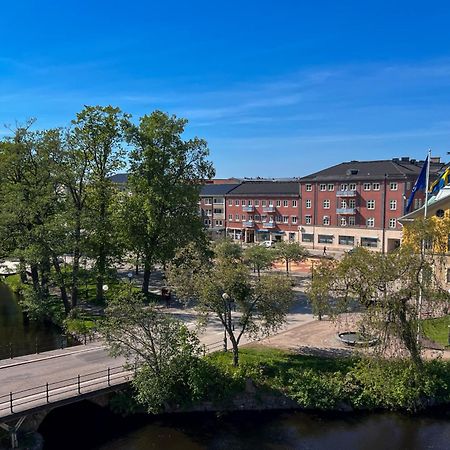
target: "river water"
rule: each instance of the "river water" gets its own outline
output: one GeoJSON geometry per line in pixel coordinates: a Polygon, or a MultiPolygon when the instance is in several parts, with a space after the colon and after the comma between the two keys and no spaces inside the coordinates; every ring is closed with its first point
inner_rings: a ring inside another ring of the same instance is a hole
{"type": "Polygon", "coordinates": [[[17,296],[11,291],[7,285],[0,283],[0,359],[10,358],[11,354],[15,357],[27,354],[51,350],[62,347],[61,345],[67,346],[67,340],[62,334],[62,330],[52,324],[37,323],[26,319],[18,302],[17,296]]]}
{"type": "Polygon", "coordinates": [[[106,412],[91,404],[86,403],[70,406],[64,411],[50,413],[40,430],[44,437],[46,450],[62,449],[131,450],[161,449],[168,450],[198,450],[202,449],[223,450],[269,449],[273,450],[290,449],[313,450],[317,449],[346,450],[393,450],[450,449],[450,409],[441,409],[421,415],[413,416],[391,413],[338,413],[330,414],[307,412],[236,412],[219,417],[210,413],[200,413],[168,415],[153,418],[140,416],[122,418],[106,412]],[[75,422],[79,432],[74,431],[75,422]]]}

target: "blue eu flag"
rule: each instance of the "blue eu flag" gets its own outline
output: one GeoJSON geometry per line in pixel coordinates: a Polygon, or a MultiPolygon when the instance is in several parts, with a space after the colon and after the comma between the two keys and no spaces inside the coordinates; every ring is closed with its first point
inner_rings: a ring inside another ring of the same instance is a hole
{"type": "Polygon", "coordinates": [[[407,203],[406,210],[408,212],[410,208],[413,201],[415,195],[417,191],[423,190],[427,191],[426,181],[426,177],[428,165],[428,155],[421,170],[421,171],[413,187],[409,198],[407,203]]]}

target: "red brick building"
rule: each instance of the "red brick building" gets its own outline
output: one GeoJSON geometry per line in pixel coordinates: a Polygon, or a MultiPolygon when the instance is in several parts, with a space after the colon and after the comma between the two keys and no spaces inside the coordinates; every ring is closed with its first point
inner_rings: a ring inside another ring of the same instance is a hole
{"type": "Polygon", "coordinates": [[[285,240],[298,241],[300,197],[298,181],[245,181],[225,195],[226,205],[226,221],[227,235],[236,240],[242,240],[246,242],[261,242],[267,240],[285,240]]]}
{"type": "MultiPolygon", "coordinates": [[[[398,219],[405,214],[406,201],[421,170],[424,162],[406,158],[377,161],[354,161],[342,163],[307,176],[300,179],[300,190],[301,200],[299,216],[300,234],[300,242],[307,248],[328,248],[341,251],[360,245],[384,252],[392,250],[400,245],[402,233],[398,219]]],[[[433,180],[444,166],[436,157],[430,164],[430,176],[433,180]]],[[[416,194],[413,210],[423,205],[424,193],[416,194]]]]}

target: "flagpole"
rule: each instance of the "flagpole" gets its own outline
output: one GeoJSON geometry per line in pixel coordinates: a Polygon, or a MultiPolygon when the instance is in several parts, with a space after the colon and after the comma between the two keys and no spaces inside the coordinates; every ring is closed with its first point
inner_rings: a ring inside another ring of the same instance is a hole
{"type": "Polygon", "coordinates": [[[428,202],[428,195],[429,183],[430,169],[431,153],[431,149],[428,150],[427,159],[427,164],[426,177],[425,196],[424,219],[425,217],[425,220],[427,216],[428,202]]]}
{"type": "MultiPolygon", "coordinates": [[[[420,284],[419,287],[418,310],[417,335],[417,345],[420,341],[420,325],[422,314],[421,316],[422,304],[422,281],[423,277],[422,268],[421,268],[419,276],[419,280],[420,284]]],[[[425,188],[425,195],[424,216],[425,221],[427,217],[428,207],[428,199],[429,179],[430,169],[431,153],[431,149],[428,150],[427,159],[426,179],[425,188]]],[[[423,259],[425,250],[425,240],[421,238],[421,256],[423,259]]]]}

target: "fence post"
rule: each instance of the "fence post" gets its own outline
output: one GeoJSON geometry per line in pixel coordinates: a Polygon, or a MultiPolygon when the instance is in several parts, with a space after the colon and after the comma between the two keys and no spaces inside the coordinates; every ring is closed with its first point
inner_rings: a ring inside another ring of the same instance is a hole
{"type": "Polygon", "coordinates": [[[110,369],[108,366],[107,373],[107,378],[108,386],[110,386],[110,369]]]}
{"type": "Polygon", "coordinates": [[[47,381],[46,386],[46,398],[48,404],[49,402],[49,384],[47,381]]]}
{"type": "Polygon", "coordinates": [[[80,377],[81,378],[79,374],[78,376],[78,394],[81,394],[80,377]]]}
{"type": "Polygon", "coordinates": [[[12,342],[10,342],[9,345],[10,359],[13,359],[13,353],[12,342]]]}
{"type": "Polygon", "coordinates": [[[13,412],[13,394],[14,393],[10,392],[10,410],[12,414],[13,412]]]}
{"type": "Polygon", "coordinates": [[[38,339],[36,336],[35,341],[36,354],[40,353],[38,351],[38,339]]]}

